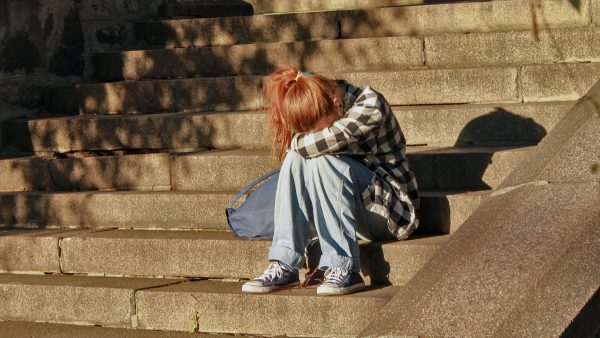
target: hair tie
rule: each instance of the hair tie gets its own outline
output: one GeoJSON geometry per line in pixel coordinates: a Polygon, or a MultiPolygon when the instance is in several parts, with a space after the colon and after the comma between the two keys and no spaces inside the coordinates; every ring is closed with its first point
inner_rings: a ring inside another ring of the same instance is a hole
{"type": "Polygon", "coordinates": [[[297,81],[298,81],[298,80],[303,74],[299,69],[298,72],[294,80],[297,81]]]}

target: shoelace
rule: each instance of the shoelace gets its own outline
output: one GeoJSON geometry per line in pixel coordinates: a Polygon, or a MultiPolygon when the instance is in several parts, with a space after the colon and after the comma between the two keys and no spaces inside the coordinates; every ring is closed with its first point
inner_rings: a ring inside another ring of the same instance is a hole
{"type": "Polygon", "coordinates": [[[273,261],[269,266],[263,273],[262,275],[256,278],[257,280],[266,281],[272,281],[275,277],[280,278],[283,276],[283,269],[280,263],[276,261],[273,261]]]}
{"type": "Polygon", "coordinates": [[[338,284],[348,275],[348,270],[343,269],[339,268],[328,268],[325,273],[325,283],[338,284]]]}

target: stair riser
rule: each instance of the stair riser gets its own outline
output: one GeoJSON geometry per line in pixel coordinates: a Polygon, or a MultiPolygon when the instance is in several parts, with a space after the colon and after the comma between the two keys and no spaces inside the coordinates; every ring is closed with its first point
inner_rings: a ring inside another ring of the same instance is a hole
{"type": "Polygon", "coordinates": [[[217,78],[174,80],[127,82],[108,84],[80,85],[73,87],[57,87],[49,89],[45,97],[45,106],[50,112],[67,115],[156,113],[163,112],[210,111],[251,110],[260,109],[262,104],[261,77],[239,77],[237,78],[217,78]]]}
{"type": "MultiPolygon", "coordinates": [[[[532,26],[532,7],[521,1],[494,1],[486,2],[462,3],[383,8],[351,11],[289,14],[283,15],[208,19],[196,20],[179,20],[141,23],[136,26],[138,37],[150,45],[170,48],[177,47],[226,45],[257,42],[292,41],[326,39],[413,35],[421,35],[425,36],[437,34],[530,30],[532,26]]],[[[575,27],[590,24],[590,15],[586,1],[582,6],[582,14],[578,13],[569,3],[554,1],[543,1],[540,9],[535,10],[536,17],[542,20],[541,28],[575,27]]]]}
{"type": "MultiPolygon", "coordinates": [[[[237,191],[253,180],[276,166],[271,156],[265,153],[254,155],[226,155],[183,155],[179,156],[164,154],[94,157],[79,159],[44,160],[38,159],[16,161],[16,168],[3,173],[0,191],[98,191],[114,190],[163,191],[167,190],[180,191],[237,191]]],[[[408,155],[421,190],[483,189],[495,188],[506,176],[522,157],[522,151],[505,151],[494,153],[481,151],[468,153],[417,153],[408,155]]]]}
{"type": "Polygon", "coordinates": [[[135,303],[135,292],[139,289],[168,285],[178,281],[174,280],[158,280],[154,279],[118,280],[99,279],[61,276],[18,276],[2,275],[0,287],[0,315],[4,320],[78,324],[83,325],[98,325],[110,327],[132,327],[133,316],[136,312],[135,303]],[[107,287],[101,284],[113,283],[107,287]],[[45,282],[42,278],[52,278],[45,282]]]}
{"type": "Polygon", "coordinates": [[[160,46],[168,48],[198,46],[208,46],[242,44],[256,42],[293,41],[328,39],[334,39],[339,38],[338,13],[332,12],[322,12],[324,13],[296,14],[277,16],[232,17],[226,18],[210,18],[199,20],[177,20],[137,23],[136,30],[138,37],[147,44],[154,46],[160,46]]]}
{"type": "MultiPolygon", "coordinates": [[[[239,292],[241,283],[224,283],[205,281],[187,282],[183,280],[132,279],[64,276],[20,276],[2,275],[0,285],[3,296],[0,300],[0,316],[5,320],[91,325],[106,327],[148,329],[158,330],[260,334],[266,335],[282,334],[322,336],[343,336],[356,335],[399,289],[395,287],[376,289],[345,297],[316,297],[314,289],[281,292],[265,295],[246,295],[239,292]],[[354,308],[346,316],[329,316],[342,308],[354,308]],[[295,309],[288,313],[287,309],[295,309]]],[[[132,332],[128,336],[139,336],[132,332]]],[[[149,332],[145,336],[154,336],[149,332]]]]}
{"type": "MultiPolygon", "coordinates": [[[[494,188],[510,173],[511,168],[518,164],[525,152],[520,150],[491,153],[487,152],[473,153],[416,153],[407,155],[410,161],[421,190],[485,189],[494,188]]],[[[270,157],[260,156],[223,156],[183,155],[174,160],[172,166],[171,180],[173,190],[191,190],[206,191],[237,190],[274,167],[270,157]]]]}
{"type": "MultiPolygon", "coordinates": [[[[102,228],[177,229],[219,229],[228,230],[224,209],[232,195],[228,194],[160,193],[151,194],[135,193],[115,193],[91,194],[81,193],[59,194],[0,194],[0,227],[36,228],[53,227],[102,228]]],[[[456,229],[483,199],[485,195],[480,194],[468,195],[428,196],[422,197],[422,220],[419,232],[430,233],[448,233],[456,229]]]]}
{"type": "Polygon", "coordinates": [[[67,323],[93,325],[100,325],[116,327],[131,327],[131,317],[135,310],[131,301],[134,296],[133,290],[101,290],[103,291],[74,288],[51,286],[40,286],[34,287],[18,285],[0,285],[0,293],[6,296],[0,299],[1,309],[0,316],[8,320],[31,320],[56,323],[67,323]]]}
{"type": "Polygon", "coordinates": [[[277,65],[296,65],[307,71],[336,73],[425,67],[432,68],[475,66],[497,66],[519,64],[538,64],[547,63],[600,61],[600,29],[596,28],[542,31],[537,36],[530,32],[519,32],[443,35],[421,38],[408,37],[378,38],[243,45],[205,48],[137,51],[118,53],[101,53],[94,56],[96,77],[102,81],[179,78],[202,76],[216,76],[266,74],[276,69],[277,65]]]}
{"type": "MultiPolygon", "coordinates": [[[[579,99],[600,77],[600,63],[574,63],[516,67],[457,69],[433,69],[327,74],[335,78],[343,78],[356,85],[373,87],[383,94],[391,105],[411,105],[467,103],[563,101],[579,99]],[[548,82],[559,77],[562,81],[548,82]]],[[[156,112],[249,110],[261,108],[261,76],[245,76],[232,78],[210,78],[121,82],[108,84],[80,85],[76,87],[59,87],[49,91],[47,107],[52,112],[62,114],[119,114],[135,112],[151,113],[156,112]]]]}
{"type": "Polygon", "coordinates": [[[186,331],[190,325],[192,313],[197,312],[200,332],[257,334],[262,335],[321,336],[355,336],[376,314],[387,302],[387,299],[356,299],[352,297],[324,297],[312,296],[311,302],[304,297],[271,295],[260,297],[250,297],[240,294],[222,294],[209,292],[169,293],[140,291],[136,296],[139,323],[141,328],[180,331],[186,331]],[[357,307],[360,309],[346,312],[342,315],[331,315],[339,313],[340,309],[349,309],[357,307]]]}
{"type": "Polygon", "coordinates": [[[15,191],[58,191],[121,190],[170,190],[171,186],[169,174],[169,158],[167,154],[147,154],[143,155],[111,156],[46,160],[40,158],[5,160],[0,161],[2,176],[0,184],[0,191],[4,192],[15,191]]]}
{"type": "MultiPolygon", "coordinates": [[[[240,240],[236,241],[180,239],[164,239],[80,238],[66,238],[60,242],[61,252],[61,265],[64,273],[100,274],[134,276],[152,276],[251,279],[264,270],[270,241],[252,241],[240,240]]],[[[395,245],[367,244],[361,245],[361,269],[367,282],[375,284],[389,284],[400,285],[405,284],[438,249],[441,242],[434,244],[395,245]]]]}
{"type": "Polygon", "coordinates": [[[154,51],[140,51],[123,53],[97,54],[94,58],[96,77],[102,81],[177,78],[208,76],[267,74],[282,65],[296,65],[305,70],[316,72],[342,72],[413,68],[423,66],[422,40],[417,38],[406,37],[402,38],[363,39],[344,41],[320,41],[303,43],[242,45],[223,47],[191,49],[181,49],[154,51]]]}
{"type": "MultiPolygon", "coordinates": [[[[270,147],[270,137],[265,114],[169,114],[116,117],[101,116],[89,119],[59,119],[8,121],[4,123],[4,132],[10,145],[26,151],[47,152],[63,152],[87,150],[148,149],[197,150],[204,148],[226,149],[231,148],[266,149],[270,147]]],[[[572,102],[554,102],[545,104],[518,104],[430,107],[404,107],[396,109],[395,114],[409,145],[450,146],[509,146],[537,144],[553,127],[573,104],[572,102]]]]}

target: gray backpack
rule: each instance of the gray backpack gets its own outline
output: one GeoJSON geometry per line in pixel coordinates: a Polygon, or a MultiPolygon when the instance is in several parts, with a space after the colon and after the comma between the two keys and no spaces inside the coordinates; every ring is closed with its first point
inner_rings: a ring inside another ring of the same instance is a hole
{"type": "Polygon", "coordinates": [[[275,198],[279,173],[279,169],[275,169],[256,179],[237,194],[233,198],[229,203],[226,209],[228,223],[233,232],[236,236],[252,240],[273,239],[274,223],[274,212],[275,198]],[[246,200],[236,209],[232,207],[241,197],[247,193],[257,185],[266,180],[267,180],[248,196],[246,200]]]}

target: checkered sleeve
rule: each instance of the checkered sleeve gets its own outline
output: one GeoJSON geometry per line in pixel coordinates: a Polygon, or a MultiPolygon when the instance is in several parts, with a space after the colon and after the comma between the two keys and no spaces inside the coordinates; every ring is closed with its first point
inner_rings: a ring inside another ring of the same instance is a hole
{"type": "Polygon", "coordinates": [[[333,123],[331,127],[315,132],[304,134],[296,134],[293,139],[291,145],[291,149],[297,151],[302,156],[306,158],[311,158],[326,154],[339,153],[353,153],[352,149],[358,149],[361,144],[370,140],[376,138],[376,130],[381,127],[382,117],[382,113],[379,108],[380,104],[378,94],[367,87],[357,98],[353,106],[345,113],[343,117],[333,123]]]}

